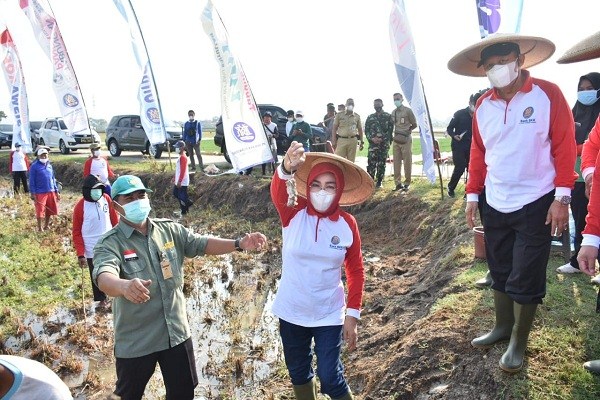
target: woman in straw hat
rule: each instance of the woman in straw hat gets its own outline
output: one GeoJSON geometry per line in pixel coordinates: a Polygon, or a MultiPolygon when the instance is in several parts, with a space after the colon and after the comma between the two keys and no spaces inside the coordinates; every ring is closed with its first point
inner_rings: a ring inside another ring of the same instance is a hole
{"type": "Polygon", "coordinates": [[[280,319],[280,331],[286,363],[297,400],[317,400],[317,389],[312,366],[313,354],[317,355],[317,372],[321,385],[321,392],[328,395],[333,399],[353,399],[344,375],[340,357],[342,341],[346,342],[349,351],[355,350],[357,341],[357,323],[360,316],[364,282],[364,274],[360,235],[354,217],[340,208],[361,203],[371,196],[374,186],[373,180],[363,169],[343,158],[329,153],[304,153],[303,144],[293,141],[273,179],[271,186],[271,195],[282,221],[283,241],[282,253],[283,267],[280,285],[271,311],[280,319]],[[346,304],[341,268],[344,265],[348,291],[346,304]],[[313,350],[310,343],[313,339],[315,344],[313,350]]]}
{"type": "Polygon", "coordinates": [[[551,244],[551,235],[560,235],[568,223],[568,206],[576,175],[573,170],[576,151],[573,120],[569,105],[556,84],[531,77],[526,68],[541,63],[553,54],[555,47],[553,43],[543,38],[510,34],[494,34],[460,52],[449,61],[448,68],[458,74],[470,76],[487,76],[493,87],[478,100],[473,120],[472,141],[467,188],[466,220],[469,227],[473,228],[478,207],[478,197],[485,186],[485,201],[482,210],[487,260],[492,279],[496,320],[494,328],[490,332],[471,341],[473,347],[486,348],[510,338],[509,346],[499,361],[500,369],[509,372],[517,372],[522,368],[529,335],[538,305],[542,303],[546,290],[546,270],[551,244]]]}
{"type": "MultiPolygon", "coordinates": [[[[598,248],[600,244],[600,190],[593,189],[592,181],[600,179],[600,165],[597,161],[598,150],[600,149],[600,120],[597,120],[587,140],[583,146],[581,168],[586,184],[586,190],[589,194],[588,213],[586,219],[586,225],[583,231],[583,239],[577,258],[581,271],[592,277],[596,272],[596,261],[598,257],[598,248]]],[[[566,52],[557,62],[562,63],[570,63],[594,59],[600,57],[600,31],[578,43],[566,52]]],[[[584,363],[584,368],[594,373],[600,374],[600,360],[593,360],[584,363]]]]}

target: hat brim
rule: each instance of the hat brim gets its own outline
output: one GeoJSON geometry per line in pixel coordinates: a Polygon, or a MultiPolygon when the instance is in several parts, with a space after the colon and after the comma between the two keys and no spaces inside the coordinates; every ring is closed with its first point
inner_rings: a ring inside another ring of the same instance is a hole
{"type": "Polygon", "coordinates": [[[498,33],[491,35],[472,45],[464,49],[451,58],[448,64],[448,69],[453,72],[460,75],[478,77],[486,77],[483,67],[477,67],[481,57],[481,51],[485,48],[496,43],[511,42],[519,44],[520,51],[525,57],[522,68],[528,68],[536,65],[551,57],[555,51],[555,47],[554,43],[547,39],[540,37],[498,33]]]}
{"type": "Polygon", "coordinates": [[[154,192],[150,189],[144,188],[130,188],[121,192],[115,193],[111,193],[113,199],[121,195],[125,195],[138,191],[144,191],[147,193],[152,193],[154,192]]]}
{"type": "Polygon", "coordinates": [[[329,153],[314,152],[312,153],[306,153],[306,160],[294,174],[298,195],[306,199],[307,195],[307,179],[312,168],[316,165],[324,162],[334,164],[340,168],[344,176],[344,190],[338,203],[342,206],[349,206],[359,204],[365,201],[373,194],[374,188],[374,184],[373,180],[365,170],[342,157],[329,153]]]}
{"type": "Polygon", "coordinates": [[[557,61],[557,63],[562,64],[573,63],[598,58],[600,57],[600,32],[598,32],[584,39],[576,44],[564,53],[557,61]]]}

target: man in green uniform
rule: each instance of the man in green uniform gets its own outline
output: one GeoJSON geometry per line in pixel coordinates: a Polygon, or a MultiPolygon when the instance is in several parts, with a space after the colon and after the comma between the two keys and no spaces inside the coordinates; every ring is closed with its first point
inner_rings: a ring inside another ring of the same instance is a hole
{"type": "Polygon", "coordinates": [[[411,182],[412,162],[412,138],[411,133],[417,126],[416,119],[412,110],[403,105],[403,96],[399,93],[395,93],[393,97],[396,108],[391,114],[395,125],[393,139],[393,150],[394,172],[394,177],[396,185],[395,190],[402,190],[407,191],[411,182]],[[405,176],[403,185],[401,177],[402,164],[404,162],[404,172],[405,176]]]}
{"type": "Polygon", "coordinates": [[[183,262],[185,257],[193,257],[206,254],[215,255],[244,250],[260,250],[266,243],[265,235],[257,232],[246,235],[240,239],[232,240],[201,236],[168,219],[147,218],[151,208],[147,193],[151,192],[137,176],[123,175],[114,182],[111,195],[115,209],[122,217],[118,225],[104,235],[95,246],[93,262],[94,266],[93,278],[100,289],[109,296],[114,297],[113,308],[115,338],[114,343],[117,377],[115,393],[124,400],[141,399],[147,383],[159,363],[166,387],[167,399],[194,399],[194,387],[198,383],[183,286],[184,279],[183,262]]]}
{"type": "Polygon", "coordinates": [[[340,112],[335,116],[332,133],[331,142],[335,150],[335,154],[354,162],[356,155],[357,145],[359,145],[361,151],[363,148],[363,131],[360,116],[353,111],[354,107],[354,100],[350,97],[346,102],[346,107],[344,112],[340,112]]]}
{"type": "Polygon", "coordinates": [[[376,182],[376,187],[380,189],[385,173],[386,163],[390,144],[392,140],[392,133],[394,129],[394,123],[389,113],[383,111],[383,103],[381,99],[376,99],[374,102],[375,113],[368,116],[365,125],[365,134],[369,144],[367,172],[376,182]]]}

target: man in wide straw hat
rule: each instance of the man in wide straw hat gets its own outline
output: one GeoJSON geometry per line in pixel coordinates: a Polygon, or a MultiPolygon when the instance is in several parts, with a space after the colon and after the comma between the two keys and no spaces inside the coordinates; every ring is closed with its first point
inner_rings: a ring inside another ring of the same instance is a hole
{"type": "MultiPolygon", "coordinates": [[[[589,134],[588,138],[584,144],[581,156],[581,169],[586,185],[586,193],[589,193],[588,213],[586,219],[586,225],[583,231],[583,240],[577,258],[580,268],[583,272],[591,276],[595,276],[596,264],[600,242],[600,190],[593,189],[592,181],[600,179],[600,169],[597,163],[597,157],[600,147],[600,119],[598,119],[589,134]]],[[[576,44],[557,60],[558,63],[570,63],[600,58],[600,32],[597,32],[576,44]]],[[[594,373],[600,373],[600,360],[593,360],[584,363],[584,368],[594,373]]]]}
{"type": "Polygon", "coordinates": [[[343,373],[343,368],[340,356],[343,340],[351,352],[357,346],[357,323],[360,316],[364,283],[364,273],[360,234],[354,217],[339,207],[362,203],[373,194],[374,182],[366,171],[340,156],[328,153],[318,152],[305,154],[301,143],[292,142],[281,164],[277,169],[271,185],[271,195],[282,222],[283,240],[282,253],[283,269],[279,288],[272,307],[273,314],[279,318],[284,355],[296,398],[300,400],[317,400],[317,391],[312,364],[314,353],[317,358],[317,373],[320,379],[322,393],[329,395],[331,399],[349,400],[353,398],[343,373]],[[348,291],[347,302],[342,281],[342,265],[345,270],[348,291]],[[314,339],[314,348],[310,345],[314,339]]]}
{"type": "Polygon", "coordinates": [[[482,209],[488,266],[492,276],[496,320],[494,328],[488,333],[471,341],[473,347],[486,348],[510,338],[508,348],[499,361],[500,369],[509,372],[517,372],[522,368],[527,342],[537,307],[545,296],[546,267],[549,257],[552,235],[557,236],[567,227],[570,195],[576,177],[574,170],[576,151],[573,117],[569,106],[557,85],[531,76],[525,68],[541,63],[553,54],[555,47],[553,43],[544,38],[511,34],[496,34],[464,49],[449,61],[448,68],[455,73],[468,76],[487,76],[493,87],[478,100],[473,120],[472,143],[470,156],[466,213],[467,224],[472,228],[476,217],[478,196],[484,189],[486,201],[482,209]]]}

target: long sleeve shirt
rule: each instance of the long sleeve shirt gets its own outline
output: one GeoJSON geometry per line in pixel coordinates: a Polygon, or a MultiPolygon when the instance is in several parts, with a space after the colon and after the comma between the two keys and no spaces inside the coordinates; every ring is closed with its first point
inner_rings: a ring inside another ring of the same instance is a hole
{"type": "Polygon", "coordinates": [[[26,154],[21,151],[11,151],[9,161],[9,172],[28,171],[30,167],[29,159],[26,154]]]}
{"type": "Polygon", "coordinates": [[[87,201],[82,197],[75,206],[73,213],[72,226],[72,231],[73,243],[78,257],[83,256],[87,258],[93,258],[93,249],[100,237],[118,223],[119,219],[117,211],[113,208],[111,198],[106,194],[96,202],[87,201]]]}
{"type": "Polygon", "coordinates": [[[107,159],[103,157],[89,157],[84,164],[84,169],[83,176],[86,177],[91,174],[97,176],[102,183],[107,184],[109,178],[113,178],[115,175],[114,171],[111,168],[107,159]]]}
{"type": "Polygon", "coordinates": [[[353,216],[343,211],[337,212],[328,217],[321,218],[308,212],[306,199],[298,198],[298,205],[292,208],[287,206],[286,180],[294,178],[290,175],[285,175],[279,166],[273,178],[271,186],[271,196],[282,222],[283,246],[282,250],[283,268],[280,285],[271,310],[275,315],[288,322],[307,327],[339,325],[344,323],[345,314],[359,319],[364,285],[364,272],[360,237],[356,221],[353,216]],[[345,268],[348,290],[347,303],[346,307],[341,269],[345,268]]]}
{"type": "Polygon", "coordinates": [[[45,164],[42,163],[37,160],[30,165],[29,184],[30,194],[40,194],[52,192],[58,192],[58,189],[52,165],[49,161],[45,164]]]}
{"type": "Polygon", "coordinates": [[[570,108],[557,85],[543,80],[532,78],[527,70],[521,70],[526,77],[525,83],[508,103],[497,95],[496,90],[489,91],[480,98],[474,115],[467,192],[467,201],[476,201],[484,186],[486,187],[486,201],[496,210],[505,213],[513,212],[538,199],[554,189],[557,196],[570,195],[577,175],[574,171],[576,148],[573,116],[570,108]]]}

